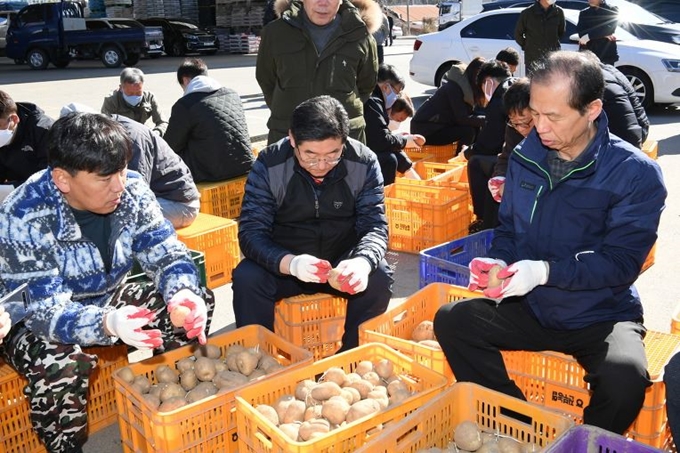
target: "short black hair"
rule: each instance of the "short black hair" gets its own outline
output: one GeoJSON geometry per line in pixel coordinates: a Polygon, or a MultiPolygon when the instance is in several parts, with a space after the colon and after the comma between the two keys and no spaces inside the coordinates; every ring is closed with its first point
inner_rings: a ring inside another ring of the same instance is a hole
{"type": "Polygon", "coordinates": [[[495,60],[490,60],[482,64],[477,75],[476,82],[477,86],[481,86],[484,80],[488,77],[492,78],[500,82],[512,76],[512,75],[506,63],[495,60]]]}
{"type": "Polygon", "coordinates": [[[61,168],[73,176],[80,171],[106,176],[120,172],[125,168],[132,155],[132,143],[123,126],[114,120],[102,114],[82,113],[75,112],[62,117],[55,122],[50,129],[47,136],[48,150],[48,164],[53,168],[61,168]]]}
{"type": "Polygon", "coordinates": [[[8,116],[13,113],[17,113],[17,106],[14,100],[10,96],[9,94],[4,91],[0,90],[0,118],[4,118],[8,116]]]}
{"type": "Polygon", "coordinates": [[[384,63],[380,63],[378,70],[377,81],[378,83],[387,82],[391,85],[400,85],[402,89],[405,87],[405,80],[399,73],[394,65],[384,63]]]}
{"type": "Polygon", "coordinates": [[[495,59],[506,63],[509,65],[518,66],[520,58],[519,52],[515,49],[511,47],[502,50],[498,52],[495,59]]]}
{"type": "Polygon", "coordinates": [[[346,142],[349,132],[349,118],[345,109],[337,99],[327,95],[322,95],[307,100],[298,105],[292,113],[290,131],[297,145],[307,141],[321,141],[334,138],[340,138],[343,143],[346,142]]]}
{"type": "Polygon", "coordinates": [[[208,76],[208,68],[206,64],[202,59],[198,58],[186,58],[179,67],[177,71],[177,79],[179,84],[181,85],[184,77],[188,77],[191,79],[200,75],[208,76]]]}
{"type": "Polygon", "coordinates": [[[536,63],[530,76],[530,84],[549,85],[555,76],[561,76],[567,78],[570,84],[570,91],[569,106],[577,111],[583,116],[586,112],[588,107],[593,101],[603,98],[605,84],[601,68],[598,61],[590,56],[574,51],[555,51],[536,63]]]}
{"type": "Polygon", "coordinates": [[[515,81],[506,91],[503,96],[503,105],[506,112],[509,115],[513,113],[521,113],[530,107],[530,86],[529,79],[525,78],[520,78],[515,81]]]}

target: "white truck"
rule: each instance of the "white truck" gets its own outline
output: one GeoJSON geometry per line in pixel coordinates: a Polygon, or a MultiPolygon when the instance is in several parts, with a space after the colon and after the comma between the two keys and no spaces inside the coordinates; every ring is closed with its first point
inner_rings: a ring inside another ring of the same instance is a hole
{"type": "Polygon", "coordinates": [[[456,1],[443,1],[438,4],[439,12],[438,25],[438,29],[442,30],[462,20],[462,19],[476,15],[482,11],[482,4],[492,0],[458,0],[456,1]]]}

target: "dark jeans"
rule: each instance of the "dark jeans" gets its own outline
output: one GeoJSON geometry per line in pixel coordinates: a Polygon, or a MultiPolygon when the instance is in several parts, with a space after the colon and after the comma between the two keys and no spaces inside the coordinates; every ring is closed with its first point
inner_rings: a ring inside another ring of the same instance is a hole
{"type": "Polygon", "coordinates": [[[472,144],[477,133],[477,127],[437,123],[426,121],[421,122],[412,120],[410,124],[410,132],[413,134],[419,134],[425,137],[427,145],[444,145],[456,142],[468,145],[472,144]]]}
{"type": "Polygon", "coordinates": [[[636,418],[643,404],[646,387],[650,385],[643,339],[647,329],[639,322],[603,322],[580,329],[565,331],[543,328],[530,311],[515,297],[497,304],[492,300],[480,298],[445,305],[435,314],[434,325],[435,334],[457,380],[473,382],[515,397],[525,399],[523,393],[509,377],[500,350],[544,351],[550,350],[572,355],[586,371],[585,379],[592,391],[590,403],[584,410],[583,422],[617,433],[623,433],[636,418]]]}
{"type": "Polygon", "coordinates": [[[676,439],[676,446],[680,438],[680,354],[676,353],[665,367],[663,380],[666,386],[666,406],[668,418],[668,422],[673,438],[676,439]]]}
{"type": "Polygon", "coordinates": [[[483,224],[482,229],[495,228],[498,224],[498,211],[499,203],[494,200],[488,188],[488,182],[493,173],[497,159],[497,155],[473,155],[468,161],[467,168],[470,191],[473,207],[473,211],[477,218],[483,220],[483,224]]]}
{"type": "Polygon", "coordinates": [[[305,283],[292,276],[273,274],[253,261],[246,258],[241,261],[233,272],[233,306],[237,327],[258,324],[274,332],[275,303],[281,299],[302,294],[326,293],[346,298],[348,302],[341,351],[352,349],[359,345],[358,328],[360,324],[385,312],[389,304],[392,293],[392,270],[384,259],[379,266],[370,276],[367,289],[360,293],[353,295],[338,291],[327,284],[305,283]]]}

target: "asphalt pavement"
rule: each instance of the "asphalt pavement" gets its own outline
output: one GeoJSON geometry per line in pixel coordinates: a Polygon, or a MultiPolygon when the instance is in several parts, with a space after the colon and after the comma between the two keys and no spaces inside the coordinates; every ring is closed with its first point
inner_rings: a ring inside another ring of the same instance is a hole
{"type": "MultiPolygon", "coordinates": [[[[680,151],[680,106],[651,108],[648,112],[652,125],[649,137],[659,142],[658,162],[662,168],[669,194],[659,230],[655,264],[640,276],[636,284],[643,301],[646,327],[652,330],[668,332],[673,312],[680,299],[680,260],[678,256],[680,241],[680,151]]],[[[24,66],[15,65],[11,60],[0,58],[0,89],[8,92],[15,101],[34,102],[56,119],[62,106],[75,101],[100,110],[104,96],[117,87],[120,69],[107,69],[97,60],[75,62],[65,69],[50,68],[42,71],[33,71],[24,66]]],[[[267,133],[266,123],[269,113],[254,76],[256,56],[220,54],[203,58],[209,66],[209,75],[237,91],[241,96],[251,137],[262,137],[267,133]]],[[[183,94],[174,74],[181,58],[165,57],[154,60],[141,60],[137,66],[146,73],[146,88],[154,93],[165,116],[169,117],[172,105],[183,94]]],[[[395,286],[392,304],[398,304],[418,289],[419,257],[415,254],[388,252],[388,259],[395,267],[395,286]]],[[[418,107],[435,89],[413,82],[408,76],[408,62],[412,52],[413,38],[400,38],[390,47],[385,48],[386,62],[395,65],[406,78],[406,89],[418,107]]],[[[233,318],[231,305],[231,284],[215,289],[217,305],[211,329],[211,334],[233,327],[233,318]]],[[[117,424],[90,436],[84,449],[85,453],[117,453],[122,451],[117,424]]],[[[132,354],[130,358],[134,361],[146,357],[141,354],[132,354]]]]}

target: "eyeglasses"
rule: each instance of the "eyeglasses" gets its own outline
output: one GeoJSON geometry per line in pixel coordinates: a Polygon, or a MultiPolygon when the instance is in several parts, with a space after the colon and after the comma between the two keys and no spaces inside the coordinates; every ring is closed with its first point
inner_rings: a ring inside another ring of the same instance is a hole
{"type": "Polygon", "coordinates": [[[317,166],[322,162],[329,166],[335,166],[341,161],[342,157],[342,152],[336,157],[314,158],[303,158],[302,154],[297,146],[296,149],[298,156],[298,160],[303,164],[309,167],[313,167],[317,166]]]}
{"type": "Polygon", "coordinates": [[[533,121],[524,122],[520,123],[514,123],[510,121],[506,122],[507,126],[511,127],[517,130],[522,129],[529,129],[533,127],[533,121]]]}

